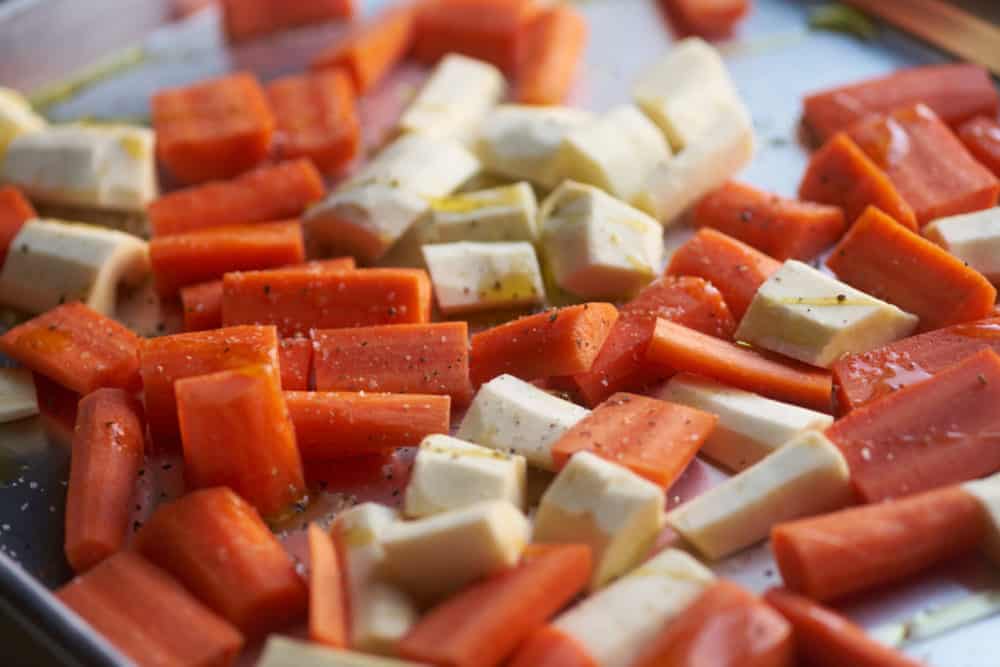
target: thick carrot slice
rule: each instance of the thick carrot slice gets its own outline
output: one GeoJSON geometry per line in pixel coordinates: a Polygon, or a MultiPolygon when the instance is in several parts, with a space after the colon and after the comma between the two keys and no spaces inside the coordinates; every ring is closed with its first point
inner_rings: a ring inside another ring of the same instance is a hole
{"type": "Polygon", "coordinates": [[[986,538],[991,523],[980,501],[960,487],[952,486],[893,501],[851,508],[825,515],[777,525],[772,530],[772,548],[784,582],[789,589],[819,601],[828,601],[905,579],[943,561],[975,550],[986,538]]]}
{"type": "Polygon", "coordinates": [[[427,435],[449,433],[451,399],[447,396],[325,392],[291,392],[285,394],[289,412],[294,425],[299,449],[305,461],[344,459],[390,452],[400,447],[415,446],[427,435]]]}
{"type": "Polygon", "coordinates": [[[642,290],[635,298],[620,309],[618,318],[589,371],[573,376],[572,381],[587,405],[593,407],[618,391],[637,391],[669,377],[671,373],[645,362],[645,351],[652,336],[657,318],[669,319],[707,334],[725,339],[731,339],[736,326],[729,309],[718,289],[700,277],[667,277],[653,282],[642,290]]]}
{"type": "Polygon", "coordinates": [[[34,372],[45,376],[80,395],[88,394],[97,389],[107,387],[135,391],[140,387],[139,366],[139,351],[141,339],[128,329],[115,321],[78,302],[59,306],[12,329],[0,337],[0,350],[34,372]]]}
{"type": "Polygon", "coordinates": [[[164,236],[224,225],[247,224],[294,218],[302,213],[308,205],[317,201],[323,196],[324,186],[321,175],[309,160],[293,160],[256,169],[230,181],[215,182],[183,189],[160,197],[149,205],[148,214],[153,236],[164,236]]]}
{"type": "Polygon", "coordinates": [[[263,269],[303,262],[305,255],[301,224],[296,220],[265,224],[228,226],[209,228],[153,239],[149,243],[150,259],[157,292],[164,297],[174,296],[183,287],[219,278],[232,271],[263,269]]]}
{"type": "Polygon", "coordinates": [[[311,640],[335,648],[346,648],[348,644],[348,612],[344,578],[337,551],[329,533],[318,525],[314,523],[309,526],[308,535],[310,574],[309,575],[309,636],[311,640]]]}
{"type": "Polygon", "coordinates": [[[186,183],[197,183],[217,179],[231,178],[258,165],[269,153],[275,122],[264,92],[253,74],[239,73],[185,87],[162,90],[153,95],[151,102],[153,126],[156,134],[157,155],[173,176],[186,183]]]}
{"type": "Polygon", "coordinates": [[[494,64],[509,75],[517,72],[523,48],[531,22],[538,10],[533,0],[431,0],[423,5],[418,15],[414,52],[417,59],[430,64],[449,53],[458,53],[494,64]]]}
{"type": "Polygon", "coordinates": [[[411,629],[398,645],[400,656],[413,660],[452,667],[493,667],[502,663],[517,647],[522,640],[541,628],[547,619],[558,611],[583,589],[590,577],[592,562],[589,546],[575,545],[534,545],[528,548],[520,564],[512,569],[474,585],[432,609],[411,629]]]}
{"type": "Polygon", "coordinates": [[[650,644],[641,657],[634,663],[635,667],[696,667],[700,665],[711,665],[715,667],[791,667],[794,663],[794,645],[791,625],[771,607],[743,588],[731,582],[723,580],[708,588],[680,617],[670,622],[650,644]]]}
{"type": "Polygon", "coordinates": [[[884,170],[900,194],[913,209],[919,225],[923,226],[937,218],[989,208],[997,205],[1000,183],[995,176],[973,158],[950,129],[926,105],[918,104],[859,122],[848,130],[851,137],[866,154],[884,170]]]}
{"type": "Polygon", "coordinates": [[[731,313],[737,321],[741,319],[760,286],[781,267],[781,263],[740,241],[714,229],[704,228],[674,252],[666,271],[669,275],[687,275],[700,277],[708,281],[720,291],[731,313]]]}
{"type": "Polygon", "coordinates": [[[465,322],[395,325],[312,331],[315,348],[316,388],[322,391],[366,391],[411,394],[443,394],[451,396],[454,402],[463,406],[470,399],[468,327],[465,322]]]}
{"type": "Polygon", "coordinates": [[[282,392],[278,372],[273,365],[256,365],[178,380],[175,386],[184,457],[184,475],[187,488],[229,486],[252,504],[266,517],[276,516],[305,494],[304,474],[295,438],[295,433],[282,392]]]}
{"type": "Polygon", "coordinates": [[[521,646],[510,663],[510,667],[598,667],[598,663],[589,655],[586,649],[577,639],[553,626],[548,624],[529,637],[521,646]]]}
{"type": "Polygon", "coordinates": [[[860,499],[868,503],[911,494],[988,475],[1000,470],[1000,415],[995,408],[1000,400],[1000,356],[991,349],[985,349],[925,381],[907,387],[852,412],[834,423],[825,433],[838,446],[849,464],[853,484],[860,499]]]}
{"type": "Polygon", "coordinates": [[[561,469],[572,455],[580,451],[588,451],[630,469],[637,474],[665,488],[670,487],[681,475],[715,427],[718,420],[716,416],[693,408],[633,394],[617,393],[599,405],[552,445],[552,455],[556,468],[561,469]]]}
{"type": "Polygon", "coordinates": [[[202,332],[179,334],[150,339],[144,342],[141,353],[141,370],[147,421],[151,437],[159,449],[178,449],[180,434],[174,385],[177,380],[257,364],[278,364],[278,337],[274,327],[243,326],[202,332]]]}
{"type": "Polygon", "coordinates": [[[730,35],[737,23],[745,17],[751,6],[751,0],[661,0],[670,14],[671,19],[678,23],[683,32],[710,38],[718,38],[730,35]]]}
{"type": "Polygon", "coordinates": [[[667,367],[676,372],[687,372],[696,374],[777,400],[793,403],[825,412],[831,412],[832,380],[829,372],[772,355],[766,355],[746,347],[720,340],[664,319],[659,319],[646,354],[650,361],[667,367]]]}
{"type": "Polygon", "coordinates": [[[307,391],[310,387],[310,379],[312,375],[313,359],[313,345],[311,339],[299,337],[281,339],[278,350],[280,365],[281,385],[283,390],[290,391],[307,391]]]}
{"type": "Polygon", "coordinates": [[[35,387],[36,398],[43,427],[50,438],[66,446],[71,448],[78,411],[78,404],[81,398],[79,394],[48,378],[38,373],[32,373],[32,377],[35,387]]]}
{"type": "Polygon", "coordinates": [[[254,508],[228,488],[217,487],[191,492],[178,500],[160,506],[135,536],[135,546],[138,551],[178,579],[202,601],[235,625],[249,637],[256,637],[295,621],[305,614],[308,596],[307,587],[297,572],[294,562],[254,508]]]}
{"type": "Polygon", "coordinates": [[[143,458],[145,430],[141,415],[141,406],[125,391],[118,389],[99,389],[80,400],[73,439],[65,522],[65,551],[67,559],[75,571],[82,573],[121,549],[125,541],[133,492],[143,458]]]}
{"type": "Polygon", "coordinates": [[[374,483],[386,481],[387,473],[397,461],[393,449],[384,453],[362,456],[324,460],[309,460],[306,469],[307,482],[312,486],[317,486],[322,489],[348,489],[353,487],[368,486],[374,483]]]}
{"type": "Polygon", "coordinates": [[[425,323],[430,320],[431,284],[425,271],[416,269],[386,269],[357,270],[337,273],[290,269],[277,272],[260,271],[228,274],[224,277],[223,322],[227,325],[255,323],[277,325],[283,336],[307,335],[311,329],[328,329],[386,324],[425,323]]]}
{"type": "Polygon", "coordinates": [[[298,26],[335,19],[351,18],[356,12],[355,0],[310,0],[306,2],[288,2],[288,0],[222,0],[223,24],[227,36],[230,41],[237,42],[265,35],[298,26]]]}
{"type": "Polygon", "coordinates": [[[564,102],[574,82],[587,41],[588,29],[586,20],[582,14],[569,5],[558,5],[541,13],[533,22],[525,39],[523,59],[518,72],[517,100],[523,104],[556,105],[564,102]]]}
{"type": "Polygon", "coordinates": [[[1000,124],[993,117],[980,116],[963,123],[957,130],[957,135],[975,159],[992,171],[996,176],[1000,177],[1000,124]]]}
{"type": "Polygon", "coordinates": [[[0,267],[2,267],[7,255],[12,241],[26,221],[37,218],[35,210],[19,189],[13,186],[0,187],[0,267]]]}
{"type": "Polygon", "coordinates": [[[786,618],[794,630],[796,650],[800,660],[812,667],[922,667],[922,664],[878,642],[863,630],[842,616],[806,598],[781,589],[772,589],[765,594],[765,601],[786,618]]]}
{"type": "Polygon", "coordinates": [[[126,656],[144,667],[227,667],[233,664],[244,643],[243,637],[237,629],[204,606],[167,574],[134,552],[124,551],[109,558],[85,574],[74,579],[55,593],[59,599],[88,623],[126,656]]]}
{"type": "Polygon", "coordinates": [[[843,209],[847,223],[851,225],[868,206],[876,206],[910,229],[917,229],[915,213],[889,178],[867,154],[845,133],[838,133],[812,156],[798,191],[800,199],[837,206],[843,209]]]}

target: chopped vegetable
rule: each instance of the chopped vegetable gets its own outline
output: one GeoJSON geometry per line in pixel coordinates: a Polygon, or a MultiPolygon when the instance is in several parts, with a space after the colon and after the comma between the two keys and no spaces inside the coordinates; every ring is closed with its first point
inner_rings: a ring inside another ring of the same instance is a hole
{"type": "Polygon", "coordinates": [[[751,8],[751,0],[661,0],[680,30],[707,37],[723,37],[731,34],[736,24],[744,18],[751,8]]]}
{"type": "Polygon", "coordinates": [[[546,625],[535,632],[525,641],[521,645],[510,664],[511,667],[598,667],[584,645],[567,633],[551,625],[546,625]]]}
{"type": "Polygon", "coordinates": [[[235,42],[251,39],[293,27],[334,19],[352,18],[356,11],[356,0],[311,0],[307,2],[287,2],[287,0],[222,0],[223,27],[228,40],[235,42]]]}
{"type": "Polygon", "coordinates": [[[1000,284],[1000,209],[995,207],[991,209],[937,219],[923,228],[922,232],[925,237],[943,248],[971,269],[979,272],[994,285],[1000,284]]]}
{"type": "Polygon", "coordinates": [[[300,337],[281,339],[278,350],[281,381],[281,388],[286,391],[309,391],[313,368],[313,347],[312,342],[309,338],[300,337]]]}
{"type": "Polygon", "coordinates": [[[345,648],[348,644],[349,611],[343,572],[339,556],[329,533],[313,522],[308,529],[309,567],[309,597],[308,612],[309,637],[314,641],[335,648],[345,648]]]}
{"type": "Polygon", "coordinates": [[[566,99],[576,78],[588,38],[588,28],[586,18],[578,11],[567,4],[559,4],[541,12],[533,21],[524,40],[522,57],[518,68],[516,98],[519,103],[541,105],[558,105],[566,99]]]}
{"type": "Polygon", "coordinates": [[[957,130],[958,137],[975,159],[988,168],[1000,179],[1000,124],[994,118],[987,116],[979,116],[960,125],[957,130]]]}
{"type": "Polygon", "coordinates": [[[537,202],[533,189],[529,183],[522,181],[515,184],[457,194],[432,201],[429,225],[420,232],[424,243],[448,243],[465,241],[496,242],[537,241],[539,232],[536,222],[537,202]]]}
{"type": "Polygon", "coordinates": [[[442,313],[449,315],[457,313],[530,307],[544,303],[546,293],[541,270],[535,248],[531,243],[522,241],[509,243],[483,243],[461,242],[423,245],[422,251],[433,285],[438,306],[442,313]]]}
{"type": "Polygon", "coordinates": [[[0,372],[0,423],[6,423],[19,420],[39,414],[39,407],[31,371],[25,368],[2,368],[0,372]]]}
{"type": "Polygon", "coordinates": [[[38,216],[31,204],[20,190],[13,186],[0,187],[0,267],[2,267],[14,239],[26,222],[38,216]]]}
{"type": "Polygon", "coordinates": [[[46,434],[56,442],[71,449],[79,403],[81,395],[38,373],[32,373],[32,380],[35,387],[35,393],[42,425],[46,434]]]}

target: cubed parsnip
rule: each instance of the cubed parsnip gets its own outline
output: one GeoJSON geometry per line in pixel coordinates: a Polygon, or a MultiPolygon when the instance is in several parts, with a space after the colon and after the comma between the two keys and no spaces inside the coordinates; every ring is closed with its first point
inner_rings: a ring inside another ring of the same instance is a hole
{"type": "Polygon", "coordinates": [[[595,186],[624,201],[631,202],[637,197],[647,177],[656,167],[670,159],[670,149],[662,133],[637,107],[624,105],[613,109],[592,122],[569,132],[562,144],[557,159],[557,171],[560,177],[595,186]]]}
{"type": "Polygon", "coordinates": [[[844,354],[864,352],[907,336],[917,327],[918,318],[839,281],[797,260],[788,260],[757,291],[735,334],[735,338],[816,366],[828,368],[844,354]]]}
{"type": "Polygon", "coordinates": [[[646,557],[664,525],[665,495],[663,489],[625,468],[585,451],[574,454],[543,496],[536,515],[533,542],[584,544],[591,546],[594,563],[589,589],[596,590],[629,571],[646,557]]]}
{"type": "Polygon", "coordinates": [[[38,406],[35,387],[31,371],[23,368],[1,368],[0,373],[0,423],[5,423],[22,419],[38,414],[38,406]]]}
{"type": "Polygon", "coordinates": [[[766,458],[719,485],[688,501],[667,515],[667,523],[708,558],[719,559],[766,539],[772,526],[778,523],[840,509],[852,501],[853,495],[847,463],[835,445],[819,432],[807,431],[798,435],[766,458]]]}
{"type": "Polygon", "coordinates": [[[989,534],[984,547],[986,553],[994,563],[1000,566],[1000,474],[996,474],[990,477],[980,480],[968,482],[963,485],[964,489],[979,500],[989,518],[990,526],[989,534]]]}
{"type": "Polygon", "coordinates": [[[130,234],[95,226],[61,221],[36,219],[26,223],[12,241],[0,275],[0,303],[33,313],[41,313],[65,302],[79,300],[105,315],[114,315],[118,287],[124,285],[137,285],[150,273],[147,243],[130,234]]]}
{"type": "Polygon", "coordinates": [[[477,503],[455,510],[412,521],[395,523],[387,529],[383,542],[385,557],[382,570],[387,577],[423,604],[435,603],[457,592],[472,582],[514,566],[518,561],[530,535],[531,524],[518,508],[505,500],[490,500],[477,503]]]}
{"type": "Polygon", "coordinates": [[[657,394],[658,398],[700,409],[718,416],[719,420],[715,429],[698,452],[733,471],[740,471],[760,461],[800,433],[810,430],[823,430],[833,422],[833,418],[829,415],[771,399],[691,374],[682,374],[674,377],[657,394]]]}
{"type": "Polygon", "coordinates": [[[146,128],[118,125],[93,125],[71,124],[21,134],[10,142],[0,164],[0,182],[18,186],[31,198],[44,203],[134,213],[141,213],[157,195],[153,132],[146,128]]]}
{"type": "Polygon", "coordinates": [[[553,625],[581,643],[596,665],[603,667],[630,667],[641,653],[663,628],[687,609],[714,580],[714,574],[687,553],[674,549],[667,549],[606,588],[584,600],[557,618],[553,625]]]}
{"type": "Polygon", "coordinates": [[[440,61],[416,97],[400,118],[398,129],[402,133],[419,132],[441,138],[452,138],[464,142],[474,138],[483,119],[505,94],[506,84],[503,74],[493,65],[457,54],[450,54],[440,61]]]}
{"type": "Polygon", "coordinates": [[[29,102],[18,91],[8,88],[0,87],[0,156],[1,158],[7,146],[16,136],[26,133],[44,129],[47,125],[46,120],[34,112],[29,102]]]}
{"type": "Polygon", "coordinates": [[[422,253],[432,281],[438,305],[442,312],[449,315],[464,312],[525,307],[542,304],[546,296],[541,271],[534,247],[530,242],[496,243],[457,242],[423,246],[422,253]]]}
{"type": "Polygon", "coordinates": [[[552,395],[524,381],[509,375],[502,375],[481,386],[465,415],[455,437],[488,447],[524,456],[529,464],[547,470],[554,470],[551,449],[552,444],[570,428],[590,412],[586,409],[552,395]]]}
{"type": "Polygon", "coordinates": [[[537,201],[532,187],[526,181],[515,184],[482,190],[467,192],[433,200],[428,224],[422,236],[425,243],[444,243],[464,241],[499,242],[525,241],[534,242],[538,237],[537,214],[537,201]]]}
{"type": "Polygon", "coordinates": [[[524,508],[526,473],[526,462],[523,456],[512,455],[444,435],[432,435],[426,437],[420,445],[405,494],[404,511],[409,517],[423,517],[465,507],[485,500],[505,500],[519,508],[524,508]]]}
{"type": "Polygon", "coordinates": [[[332,532],[342,560],[351,615],[350,632],[350,645],[357,650],[385,655],[394,654],[396,644],[417,620],[420,613],[409,597],[396,587],[381,580],[379,573],[385,559],[382,543],[387,530],[399,521],[396,512],[390,508],[369,502],[351,508],[339,514],[333,525],[332,532]]]}
{"type": "Polygon", "coordinates": [[[930,240],[943,248],[982,274],[993,283],[1000,283],[1000,208],[995,207],[985,210],[938,219],[923,228],[922,233],[930,240]]]}
{"type": "Polygon", "coordinates": [[[642,212],[592,186],[566,181],[543,202],[540,215],[544,251],[558,286],[583,298],[608,299],[628,297],[634,294],[658,274],[663,252],[662,228],[657,222],[642,212]]]}
{"type": "Polygon", "coordinates": [[[476,149],[486,171],[503,175],[512,179],[527,180],[549,189],[556,187],[561,179],[558,173],[557,157],[564,138],[572,130],[589,124],[595,118],[592,114],[583,110],[565,107],[538,107],[514,105],[501,105],[488,114],[482,123],[476,149]]]}
{"type": "Polygon", "coordinates": [[[376,656],[350,651],[331,649],[314,642],[308,642],[272,634],[266,644],[256,667],[429,667],[425,664],[376,656]]]}

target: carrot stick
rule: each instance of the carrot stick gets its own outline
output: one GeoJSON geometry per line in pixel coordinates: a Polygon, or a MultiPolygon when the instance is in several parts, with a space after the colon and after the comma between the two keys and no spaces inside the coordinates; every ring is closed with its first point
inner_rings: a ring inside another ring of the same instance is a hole
{"type": "Polygon", "coordinates": [[[309,391],[312,373],[313,355],[313,345],[311,340],[307,338],[286,338],[281,340],[278,350],[280,366],[281,384],[282,389],[288,391],[309,391]]]}
{"type": "Polygon", "coordinates": [[[746,347],[720,340],[664,319],[659,319],[646,354],[648,360],[679,372],[693,373],[777,400],[796,404],[825,412],[831,412],[832,380],[829,372],[772,355],[766,355],[746,347]]]}
{"type": "Polygon", "coordinates": [[[281,334],[287,336],[308,334],[311,329],[328,329],[387,324],[424,323],[430,321],[431,287],[429,278],[424,270],[384,268],[319,274],[305,270],[289,270],[276,273],[266,271],[231,273],[224,277],[223,322],[227,325],[254,323],[277,325],[281,334]]]}
{"type": "Polygon", "coordinates": [[[543,12],[533,21],[525,40],[523,58],[518,72],[517,99],[520,103],[542,105],[558,105],[565,101],[574,82],[587,41],[588,27],[585,17],[572,7],[565,5],[558,5],[543,12]]]}
{"type": "Polygon", "coordinates": [[[473,385],[477,387],[493,378],[503,374],[509,374],[527,380],[589,372],[618,316],[617,308],[606,303],[589,303],[527,316],[475,334],[471,340],[470,371],[473,385]]]}
{"type": "Polygon", "coordinates": [[[801,660],[812,667],[922,667],[922,664],[869,637],[863,630],[842,616],[804,597],[779,589],[773,589],[764,594],[765,601],[787,619],[794,629],[796,652],[801,660]]]}
{"type": "Polygon", "coordinates": [[[751,7],[751,0],[660,0],[666,7],[672,19],[685,34],[692,34],[710,38],[726,37],[732,33],[736,24],[745,17],[751,7]]]}
{"type": "Polygon", "coordinates": [[[74,392],[42,375],[32,372],[32,378],[35,386],[36,398],[43,427],[47,435],[55,441],[71,448],[78,411],[78,404],[81,398],[80,394],[74,392]]]}
{"type": "Polygon", "coordinates": [[[781,263],[740,241],[714,229],[704,228],[674,252],[666,271],[670,275],[687,275],[700,277],[708,281],[720,291],[735,320],[741,320],[760,286],[781,267],[781,263]]]}
{"type": "Polygon", "coordinates": [[[68,561],[76,572],[84,572],[121,549],[125,541],[133,492],[143,458],[145,429],[141,416],[141,406],[125,391],[118,389],[99,389],[80,400],[73,439],[70,472],[66,503],[65,534],[65,551],[68,561]]]}
{"type": "Polygon", "coordinates": [[[307,587],[296,570],[295,563],[252,506],[228,488],[217,487],[192,492],[177,500],[160,506],[135,537],[135,548],[144,556],[174,576],[207,605],[235,625],[251,639],[296,621],[305,614],[308,596],[307,587]]]}
{"type": "Polygon", "coordinates": [[[386,470],[391,468],[397,462],[393,450],[389,450],[385,453],[326,460],[308,460],[305,469],[307,481],[311,486],[318,486],[323,489],[349,489],[354,487],[365,486],[386,480],[386,470]]]}
{"type": "Polygon", "coordinates": [[[348,648],[348,612],[344,578],[339,558],[332,539],[327,531],[314,523],[308,528],[309,561],[310,565],[309,584],[309,636],[311,640],[334,648],[348,648]]]}
{"type": "Polygon", "coordinates": [[[229,181],[213,182],[180,190],[161,196],[149,205],[148,214],[153,236],[165,236],[218,226],[255,223],[294,218],[302,213],[308,205],[322,198],[324,191],[322,176],[310,161],[302,159],[261,167],[229,181]]]}
{"type": "Polygon", "coordinates": [[[528,638],[521,646],[510,663],[510,667],[599,667],[597,663],[588,653],[585,647],[572,636],[552,625],[546,625],[528,638]]]}
{"type": "Polygon", "coordinates": [[[714,415],[689,407],[633,394],[618,393],[606,400],[564,434],[552,446],[552,457],[557,470],[562,469],[572,455],[580,451],[588,451],[627,468],[639,475],[665,488],[670,487],[681,475],[715,427],[718,418],[714,415]]]}
{"type": "Polygon", "coordinates": [[[118,388],[134,391],[140,387],[139,366],[139,351],[141,339],[128,329],[115,321],[78,302],[73,302],[59,306],[12,329],[0,337],[0,351],[34,372],[45,376],[81,396],[103,387],[118,388]]]}
{"type": "Polygon", "coordinates": [[[868,504],[981,477],[1000,470],[1000,417],[995,408],[1000,400],[1000,356],[991,349],[985,349],[925,381],[907,387],[852,412],[834,423],[825,433],[844,454],[851,471],[852,482],[860,499],[868,504]]]}
{"type": "Polygon", "coordinates": [[[2,268],[12,241],[16,236],[25,222],[38,217],[33,207],[18,188],[10,186],[0,188],[0,268],[2,268]]]}
{"type": "Polygon", "coordinates": [[[323,392],[290,392],[284,393],[294,427],[301,456],[305,461],[342,459],[390,452],[400,447],[416,446],[426,435],[449,432],[450,418],[450,398],[446,396],[323,392]]]}
{"type": "Polygon", "coordinates": [[[813,154],[798,190],[799,197],[804,200],[837,206],[843,209],[847,223],[851,225],[868,206],[876,206],[908,228],[916,230],[917,226],[915,213],[889,178],[867,154],[845,133],[838,133],[819,150],[813,154]]]}
{"type": "Polygon", "coordinates": [[[285,0],[222,0],[223,24],[227,38],[233,42],[243,41],[298,26],[335,19],[351,18],[357,10],[355,0],[311,0],[307,2],[289,2],[285,0]]]}
{"type": "Polygon", "coordinates": [[[227,667],[234,663],[244,644],[244,638],[237,629],[204,606],[171,577],[134,552],[124,551],[112,556],[83,575],[77,577],[56,592],[55,596],[106,638],[112,645],[137,664],[146,667],[227,667]]]}
{"type": "Polygon", "coordinates": [[[725,339],[731,339],[736,326],[729,309],[718,289],[701,278],[667,276],[648,285],[635,298],[620,309],[618,318],[589,371],[572,376],[572,382],[586,404],[593,407],[618,391],[637,391],[668,378],[672,374],[645,362],[645,351],[653,334],[657,317],[666,318],[707,334],[725,339]]]}
{"type": "Polygon", "coordinates": [[[959,126],[956,132],[959,138],[974,158],[993,172],[996,176],[1000,177],[1000,124],[993,117],[979,116],[966,122],[959,126]]]}
{"type": "Polygon", "coordinates": [[[411,660],[454,667],[493,667],[502,663],[517,647],[521,641],[542,627],[546,620],[557,612],[584,588],[590,577],[592,560],[589,548],[584,545],[532,545],[525,553],[520,564],[512,569],[474,585],[434,608],[412,627],[398,645],[400,656],[411,660]]]}
{"type": "Polygon", "coordinates": [[[852,286],[919,316],[921,329],[927,331],[987,317],[991,314],[997,295],[996,289],[985,277],[939,246],[896,223],[892,218],[872,206],[857,221],[828,258],[827,265],[842,280],[852,286]]]}

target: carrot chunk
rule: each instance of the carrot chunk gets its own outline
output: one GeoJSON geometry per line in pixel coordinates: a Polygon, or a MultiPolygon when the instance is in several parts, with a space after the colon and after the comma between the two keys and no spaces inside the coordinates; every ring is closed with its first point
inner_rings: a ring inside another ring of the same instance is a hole
{"type": "Polygon", "coordinates": [[[269,153],[275,121],[263,90],[255,77],[248,73],[238,73],[185,87],[162,90],[153,95],[151,102],[153,126],[156,134],[156,145],[158,158],[176,178],[187,183],[197,183],[217,179],[231,178],[258,165],[269,153]]]}
{"type": "Polygon", "coordinates": [[[141,406],[126,392],[120,389],[98,389],[80,400],[73,439],[65,518],[65,550],[67,559],[75,571],[83,572],[120,550],[124,544],[134,489],[144,452],[144,426],[141,415],[141,406]]]}
{"type": "Polygon", "coordinates": [[[588,29],[585,17],[577,10],[567,5],[559,5],[544,11],[533,21],[525,39],[523,59],[519,68],[516,99],[523,104],[558,105],[565,101],[575,80],[587,41],[588,29]]]}
{"type": "Polygon", "coordinates": [[[572,376],[572,381],[587,405],[593,407],[618,391],[637,391],[668,378],[672,373],[645,362],[645,352],[653,333],[657,317],[668,319],[713,336],[730,340],[736,327],[729,309],[718,289],[701,278],[668,276],[647,286],[635,298],[620,309],[618,318],[589,371],[572,376]]]}
{"type": "Polygon", "coordinates": [[[669,487],[680,477],[704,442],[713,431],[718,420],[716,416],[693,408],[634,394],[617,393],[598,406],[588,415],[559,438],[552,446],[552,456],[556,469],[561,469],[575,452],[586,451],[628,468],[637,474],[665,488],[669,487]]]}
{"type": "Polygon", "coordinates": [[[451,400],[448,396],[383,394],[338,392],[301,392],[292,391],[284,393],[302,458],[307,461],[320,461],[367,456],[389,452],[401,447],[416,446],[427,435],[449,433],[451,400]]]}
{"type": "Polygon", "coordinates": [[[309,389],[313,365],[313,345],[311,339],[299,337],[282,339],[279,345],[278,352],[280,366],[281,386],[284,391],[305,391],[309,389]]]}
{"type": "Polygon", "coordinates": [[[223,24],[226,35],[230,41],[237,42],[265,35],[298,26],[335,19],[351,18],[356,12],[356,0],[310,0],[306,2],[282,0],[222,0],[223,24]]]}
{"type": "Polygon", "coordinates": [[[715,338],[664,319],[659,319],[646,354],[650,361],[667,367],[676,372],[687,372],[696,374],[777,400],[796,404],[824,412],[831,412],[832,380],[829,372],[772,355],[766,355],[748,348],[715,338]]]}
{"type": "Polygon", "coordinates": [[[1000,177],[1000,124],[992,117],[980,116],[963,123],[957,130],[957,135],[974,158],[993,172],[995,176],[1000,177]]]}
{"type": "Polygon", "coordinates": [[[11,243],[18,233],[25,222],[38,217],[33,207],[18,188],[10,186],[0,188],[0,267],[1,269],[8,253],[11,243]]]}
{"type": "Polygon", "coordinates": [[[335,648],[346,648],[348,644],[348,616],[347,601],[344,577],[337,551],[329,533],[314,522],[308,529],[309,563],[309,636],[313,641],[335,648]]]}
{"type": "Polygon", "coordinates": [[[917,229],[916,215],[889,178],[867,154],[845,133],[838,133],[812,156],[798,191],[801,199],[837,206],[843,209],[847,223],[852,224],[868,206],[875,206],[884,211],[901,224],[913,230],[917,229]]]}
{"type": "Polygon", "coordinates": [[[249,637],[255,638],[302,618],[306,610],[308,596],[307,587],[296,570],[295,563],[252,506],[227,487],[218,487],[191,492],[178,500],[160,506],[136,535],[135,547],[143,555],[178,579],[203,602],[236,626],[249,637]]]}
{"type": "Polygon", "coordinates": [[[572,636],[552,625],[546,625],[528,638],[521,646],[510,663],[510,667],[598,667],[598,663],[591,657],[584,646],[572,636]]]}
{"type": "Polygon", "coordinates": [[[569,375],[589,371],[618,317],[617,309],[611,304],[589,303],[526,316],[473,335],[471,341],[470,370],[473,385],[477,387],[493,378],[503,374],[509,374],[527,380],[569,375]]]}
{"type": "Polygon", "coordinates": [[[141,339],[124,326],[79,302],[73,302],[59,306],[12,329],[0,337],[0,351],[34,372],[45,376],[79,395],[86,395],[97,389],[107,387],[135,391],[140,387],[139,366],[139,352],[141,339]]]}
{"type": "Polygon", "coordinates": [[[687,275],[700,277],[708,281],[720,291],[733,317],[738,321],[742,318],[760,286],[781,267],[781,263],[740,241],[714,229],[705,228],[676,250],[672,256],[666,271],[668,275],[687,275]]]}
{"type": "Polygon", "coordinates": [[[237,629],[204,606],[166,573],[135,553],[126,551],[112,556],[85,574],[74,579],[55,593],[58,598],[106,638],[112,645],[137,664],[146,667],[227,667],[233,664],[244,643],[243,637],[237,629]]]}
{"type": "MultiPolygon", "coordinates": [[[[323,488],[345,489],[385,482],[387,470],[391,470],[398,463],[393,450],[388,450],[384,453],[326,460],[309,460],[306,469],[307,482],[311,485],[317,485],[323,488]]],[[[286,401],[290,398],[286,395],[286,401]]]]}
{"type": "Polygon", "coordinates": [[[430,320],[431,284],[425,271],[416,269],[387,269],[367,269],[334,273],[292,269],[275,272],[266,271],[231,273],[224,277],[223,322],[227,325],[256,323],[276,325],[283,336],[306,335],[312,329],[328,329],[386,324],[425,323],[430,320]]]}
{"type": "Polygon", "coordinates": [[[735,27],[749,12],[752,4],[750,0],[661,0],[665,5],[672,18],[684,32],[710,38],[718,38],[730,35],[735,27]]]}
{"type": "Polygon", "coordinates": [[[157,291],[163,297],[173,296],[183,287],[216,279],[231,271],[263,269],[302,262],[305,256],[301,225],[297,220],[265,224],[241,225],[208,228],[152,239],[149,244],[151,264],[157,291]]]}
{"type": "Polygon", "coordinates": [[[856,410],[835,422],[825,433],[844,455],[851,470],[852,482],[860,499],[867,504],[989,475],[1000,470],[1000,415],[995,408],[1000,400],[1000,356],[991,349],[985,349],[925,381],[907,387],[856,410]]]}
{"type": "Polygon", "coordinates": [[[161,196],[149,205],[148,214],[153,236],[164,236],[224,225],[247,224],[294,218],[302,213],[308,205],[321,199],[324,193],[324,186],[321,175],[310,161],[302,159],[261,167],[229,181],[213,182],[180,190],[161,196]]]}
{"type": "Polygon", "coordinates": [[[40,374],[33,372],[32,377],[35,387],[36,398],[43,427],[47,435],[59,443],[71,447],[73,438],[78,411],[78,405],[81,398],[79,394],[40,374]]]}

